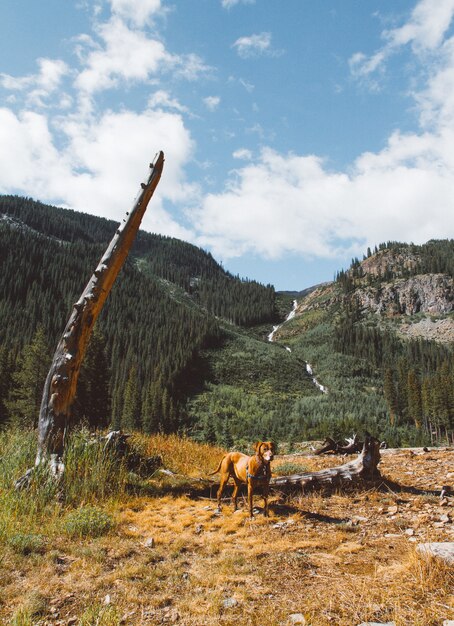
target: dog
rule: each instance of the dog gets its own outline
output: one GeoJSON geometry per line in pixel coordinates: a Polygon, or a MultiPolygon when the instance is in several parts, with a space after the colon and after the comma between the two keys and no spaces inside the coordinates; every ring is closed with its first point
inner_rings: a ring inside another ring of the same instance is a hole
{"type": "Polygon", "coordinates": [[[217,494],[218,510],[221,510],[221,500],[224,489],[231,475],[235,484],[232,496],[234,505],[234,510],[237,510],[237,494],[241,483],[246,483],[247,487],[248,501],[250,517],[253,518],[253,496],[258,487],[261,488],[264,501],[264,513],[267,518],[269,516],[268,507],[268,502],[269,484],[271,476],[270,464],[274,457],[275,449],[275,444],[270,441],[264,442],[258,441],[254,446],[255,456],[248,456],[239,452],[231,452],[225,455],[219,464],[218,468],[208,475],[220,474],[220,485],[217,494]]]}

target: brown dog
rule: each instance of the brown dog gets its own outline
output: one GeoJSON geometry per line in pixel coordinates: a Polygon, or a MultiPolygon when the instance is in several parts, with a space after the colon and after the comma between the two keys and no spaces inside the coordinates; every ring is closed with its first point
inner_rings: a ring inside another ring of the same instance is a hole
{"type": "Polygon", "coordinates": [[[220,485],[217,494],[218,508],[221,509],[221,498],[226,484],[232,475],[235,484],[233,494],[234,510],[237,510],[237,495],[240,484],[247,483],[249,511],[252,518],[253,516],[253,495],[257,488],[261,488],[264,500],[264,514],[268,517],[268,503],[269,483],[271,476],[270,462],[273,460],[275,447],[274,442],[259,442],[254,445],[255,456],[248,456],[239,452],[231,452],[224,456],[216,470],[209,475],[220,473],[220,485]]]}

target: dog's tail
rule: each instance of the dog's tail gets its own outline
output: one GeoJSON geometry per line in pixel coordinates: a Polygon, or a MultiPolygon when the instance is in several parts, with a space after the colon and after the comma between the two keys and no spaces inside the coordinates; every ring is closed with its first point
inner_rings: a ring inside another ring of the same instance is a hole
{"type": "Polygon", "coordinates": [[[208,476],[211,476],[217,473],[220,471],[223,459],[222,458],[216,470],[208,474],[208,476]]]}

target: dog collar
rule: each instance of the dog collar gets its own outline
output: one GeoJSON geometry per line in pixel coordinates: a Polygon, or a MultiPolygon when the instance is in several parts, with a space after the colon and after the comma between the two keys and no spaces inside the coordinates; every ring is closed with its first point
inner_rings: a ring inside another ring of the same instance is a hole
{"type": "Polygon", "coordinates": [[[247,478],[252,478],[258,480],[263,480],[267,478],[266,475],[266,465],[263,464],[259,470],[258,474],[254,475],[249,472],[249,467],[247,464],[246,468],[246,472],[247,478]]]}

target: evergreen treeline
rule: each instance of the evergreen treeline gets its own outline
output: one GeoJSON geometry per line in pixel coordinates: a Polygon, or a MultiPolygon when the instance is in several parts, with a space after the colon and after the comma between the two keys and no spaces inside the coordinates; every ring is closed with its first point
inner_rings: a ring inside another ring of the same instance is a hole
{"type": "Polygon", "coordinates": [[[376,370],[380,373],[391,426],[411,426],[419,430],[423,429],[430,437],[432,441],[450,440],[454,435],[454,363],[452,346],[422,339],[402,340],[388,330],[380,329],[364,320],[358,303],[354,297],[345,299],[343,314],[339,317],[335,332],[335,349],[340,353],[353,355],[362,361],[365,376],[372,376],[376,370]]]}
{"type": "Polygon", "coordinates": [[[393,268],[390,264],[385,271],[374,275],[370,273],[365,275],[361,262],[358,258],[353,258],[349,269],[339,271],[336,275],[336,281],[342,286],[344,293],[352,293],[359,283],[364,284],[379,286],[381,282],[391,280],[395,278],[407,278],[421,274],[445,274],[454,278],[454,238],[444,240],[431,240],[423,245],[408,244],[390,241],[375,247],[373,252],[369,247],[363,260],[384,251],[391,257],[396,254],[403,254],[413,259],[413,263],[403,264],[398,264],[393,268]]]}
{"type": "MultiPolygon", "coordinates": [[[[184,405],[187,395],[202,384],[205,373],[195,366],[200,350],[218,344],[223,334],[213,314],[235,323],[247,325],[267,321],[274,316],[274,290],[254,282],[241,281],[225,272],[210,255],[191,245],[174,239],[139,232],[131,255],[116,282],[98,322],[98,334],[93,336],[80,379],[75,413],[93,426],[110,423],[116,427],[171,431],[188,426],[184,405]],[[174,298],[165,281],[171,281],[191,295],[192,307],[174,298]]],[[[68,318],[73,303],[79,296],[116,228],[115,222],[67,210],[59,209],[14,196],[2,196],[0,200],[0,422],[12,417],[30,425],[37,419],[36,402],[32,402],[25,389],[27,380],[35,371],[41,393],[50,357],[68,318]],[[28,411],[22,410],[25,404],[32,408],[28,411]]]]}

